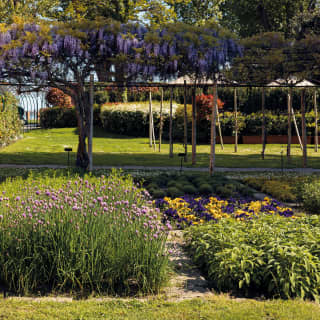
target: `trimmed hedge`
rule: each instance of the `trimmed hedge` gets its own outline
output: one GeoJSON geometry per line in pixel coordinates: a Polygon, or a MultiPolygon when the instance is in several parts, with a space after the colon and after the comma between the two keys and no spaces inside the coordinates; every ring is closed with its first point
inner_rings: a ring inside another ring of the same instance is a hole
{"type": "Polygon", "coordinates": [[[4,146],[7,145],[14,140],[21,134],[22,126],[22,122],[20,119],[18,110],[17,101],[14,96],[10,93],[4,93],[0,98],[0,146],[4,146]]]}
{"type": "MultiPolygon", "coordinates": [[[[129,136],[144,137],[148,136],[149,124],[149,116],[148,112],[139,111],[101,110],[100,105],[94,105],[94,125],[103,128],[107,132],[129,136]]],[[[66,127],[73,127],[77,126],[77,121],[75,109],[54,107],[50,108],[42,109],[40,115],[40,123],[43,128],[66,127]]],[[[238,134],[244,136],[257,135],[261,135],[262,117],[262,113],[254,113],[247,115],[240,113],[238,115],[238,134]]],[[[287,135],[287,115],[283,114],[277,115],[267,111],[266,116],[266,125],[267,135],[287,135]]],[[[184,107],[180,105],[177,109],[173,119],[173,138],[177,141],[183,141],[184,131],[184,107]]],[[[234,136],[234,132],[235,120],[232,112],[224,112],[220,114],[221,127],[223,136],[234,136]]],[[[210,120],[204,119],[197,119],[197,141],[200,143],[208,143],[210,140],[210,120]]],[[[314,136],[314,111],[306,113],[307,135],[314,136]]],[[[168,139],[169,125],[169,114],[163,114],[163,139],[168,139]]],[[[187,106],[188,122],[188,137],[191,137],[192,119],[192,108],[190,104],[187,106]]],[[[159,114],[155,112],[153,115],[154,119],[155,131],[157,137],[159,134],[159,114]]],[[[301,125],[301,115],[296,113],[297,124],[300,131],[301,125]]],[[[292,122],[292,134],[296,135],[294,124],[292,122]]]]}

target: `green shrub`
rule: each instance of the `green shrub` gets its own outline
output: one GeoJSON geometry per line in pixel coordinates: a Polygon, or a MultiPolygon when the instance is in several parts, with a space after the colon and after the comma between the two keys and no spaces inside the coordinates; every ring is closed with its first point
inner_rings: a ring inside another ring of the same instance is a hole
{"type": "Polygon", "coordinates": [[[167,189],[167,193],[170,197],[175,198],[173,197],[178,197],[183,195],[183,191],[182,191],[176,187],[170,187],[167,189]]]}
{"type": "Polygon", "coordinates": [[[315,213],[320,214],[320,181],[315,181],[311,183],[306,183],[303,185],[302,196],[302,200],[304,208],[308,211],[311,212],[315,213]]]}
{"type": "Polygon", "coordinates": [[[39,177],[31,176],[25,180],[18,178],[8,180],[0,186],[1,197],[0,203],[0,284],[9,290],[21,294],[55,291],[64,292],[76,291],[87,292],[104,292],[113,294],[150,293],[157,291],[165,278],[168,257],[165,252],[166,231],[161,231],[161,224],[156,212],[151,208],[145,191],[136,187],[131,177],[123,177],[115,170],[108,178],[87,176],[82,178],[69,176],[51,177],[47,176],[39,177]]]}
{"type": "Polygon", "coordinates": [[[213,191],[212,187],[207,183],[203,184],[201,184],[198,189],[198,193],[200,194],[204,194],[206,195],[212,193],[213,191]]]}
{"type": "Polygon", "coordinates": [[[223,219],[217,223],[193,227],[186,232],[186,242],[195,262],[203,269],[214,288],[219,291],[238,293],[247,296],[263,295],[269,297],[292,298],[296,297],[318,299],[320,288],[320,217],[314,216],[305,218],[293,219],[284,218],[279,216],[260,216],[259,218],[245,221],[235,221],[231,219],[223,219]]]}
{"type": "Polygon", "coordinates": [[[158,189],[159,190],[154,190],[153,195],[152,193],[153,198],[158,199],[162,198],[166,196],[166,192],[165,194],[164,190],[158,189]]]}
{"type": "Polygon", "coordinates": [[[69,108],[53,107],[51,108],[45,108],[40,110],[40,124],[42,128],[57,128],[72,127],[76,127],[77,125],[77,121],[76,112],[74,108],[69,108]]]}
{"type": "Polygon", "coordinates": [[[11,93],[7,92],[0,95],[0,147],[7,145],[21,135],[22,123],[20,119],[17,105],[17,101],[11,93]]]}
{"type": "Polygon", "coordinates": [[[184,193],[189,195],[193,195],[197,193],[197,189],[192,185],[191,184],[188,184],[184,185],[183,189],[184,193]]]}

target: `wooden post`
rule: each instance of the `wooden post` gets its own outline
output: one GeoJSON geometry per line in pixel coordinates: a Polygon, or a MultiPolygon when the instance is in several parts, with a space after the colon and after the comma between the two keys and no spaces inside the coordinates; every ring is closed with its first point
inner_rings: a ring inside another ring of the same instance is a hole
{"type": "Polygon", "coordinates": [[[152,96],[151,89],[150,87],[149,96],[149,146],[151,149],[153,145],[152,138],[152,117],[153,119],[152,110],[152,96]]]}
{"type": "Polygon", "coordinates": [[[288,133],[287,150],[287,158],[289,163],[291,156],[291,147],[292,137],[291,122],[292,122],[291,118],[292,112],[291,113],[292,105],[292,90],[290,87],[287,97],[288,116],[288,129],[287,127],[288,133]]]}
{"type": "Polygon", "coordinates": [[[192,90],[192,165],[195,165],[196,163],[196,100],[196,89],[195,86],[192,90]]]}
{"type": "Polygon", "coordinates": [[[211,176],[213,175],[215,167],[215,155],[216,135],[216,120],[217,100],[217,84],[215,81],[213,89],[213,102],[211,118],[211,126],[210,145],[210,161],[209,172],[211,176]]]}
{"type": "Polygon", "coordinates": [[[159,127],[160,125],[159,130],[159,152],[161,152],[162,135],[163,127],[163,113],[162,115],[163,109],[163,88],[161,88],[161,93],[160,110],[160,122],[159,127]]]}
{"type": "Polygon", "coordinates": [[[234,152],[237,153],[238,149],[238,122],[237,105],[237,90],[235,87],[234,92],[234,109],[235,125],[235,143],[234,152]]]}
{"type": "Polygon", "coordinates": [[[303,150],[302,142],[299,131],[296,120],[295,114],[293,108],[293,106],[291,106],[292,117],[295,127],[296,132],[298,139],[301,151],[303,150]]]}
{"type": "Polygon", "coordinates": [[[262,122],[262,156],[262,160],[264,160],[266,145],[266,126],[265,109],[265,89],[263,86],[262,91],[262,117],[263,115],[262,122]]]}
{"type": "Polygon", "coordinates": [[[315,142],[315,152],[318,152],[318,143],[319,145],[318,136],[318,117],[317,100],[317,93],[315,89],[314,96],[314,104],[315,120],[315,138],[314,136],[315,142]]]}
{"type": "Polygon", "coordinates": [[[90,121],[89,125],[90,125],[88,141],[88,147],[89,165],[89,171],[92,171],[93,169],[93,158],[92,154],[93,146],[93,113],[94,93],[94,78],[92,74],[90,76],[90,89],[89,93],[90,109],[90,121]]]}
{"type": "Polygon", "coordinates": [[[173,158],[173,139],[172,134],[173,136],[172,117],[172,109],[173,91],[173,87],[171,87],[170,90],[170,111],[169,128],[169,157],[172,158],[173,158]]]}
{"type": "Polygon", "coordinates": [[[184,148],[185,153],[184,162],[187,162],[188,142],[187,137],[188,130],[187,132],[187,91],[186,80],[184,80],[184,148]]]}
{"type": "Polygon", "coordinates": [[[302,136],[303,154],[303,168],[306,168],[307,166],[307,136],[306,131],[305,112],[305,103],[304,99],[305,91],[306,90],[302,89],[301,94],[301,112],[302,130],[302,136]]]}
{"type": "MultiPolygon", "coordinates": [[[[223,140],[221,126],[219,114],[218,105],[216,102],[215,106],[216,110],[216,117],[218,124],[218,128],[220,139],[220,143],[222,151],[224,149],[223,140]]],[[[217,89],[216,87],[216,95],[218,94],[217,89]]],[[[217,98],[218,100],[218,97],[217,98]]]]}

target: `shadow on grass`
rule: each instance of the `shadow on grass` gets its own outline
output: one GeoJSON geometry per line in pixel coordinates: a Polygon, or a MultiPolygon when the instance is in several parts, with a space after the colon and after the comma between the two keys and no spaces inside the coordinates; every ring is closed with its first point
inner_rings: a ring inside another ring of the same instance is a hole
{"type": "MultiPolygon", "coordinates": [[[[94,166],[152,166],[150,167],[159,166],[169,167],[172,166],[180,166],[180,159],[176,153],[171,160],[167,154],[159,153],[157,151],[153,153],[93,153],[93,160],[94,166]]],[[[286,157],[276,154],[267,154],[263,161],[260,154],[245,155],[232,153],[234,154],[216,154],[216,167],[244,168],[282,168],[302,168],[302,155],[295,155],[291,157],[291,162],[288,163],[286,157]]],[[[52,153],[46,152],[29,152],[25,151],[20,153],[0,153],[0,164],[40,165],[67,165],[67,152],[61,152],[52,153]]],[[[191,159],[191,154],[189,154],[187,163],[183,162],[184,167],[209,167],[209,154],[205,153],[198,153],[196,157],[197,161],[196,165],[192,166],[191,159]]],[[[310,156],[308,159],[308,167],[313,168],[320,168],[320,158],[316,156],[310,156]]],[[[76,152],[70,152],[70,163],[72,167],[75,162],[76,152]]]]}

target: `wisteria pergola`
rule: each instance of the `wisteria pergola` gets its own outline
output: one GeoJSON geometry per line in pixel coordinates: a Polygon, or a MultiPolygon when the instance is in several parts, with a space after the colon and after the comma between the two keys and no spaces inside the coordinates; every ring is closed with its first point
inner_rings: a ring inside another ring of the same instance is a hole
{"type": "MultiPolygon", "coordinates": [[[[89,156],[87,146],[87,139],[92,154],[92,96],[86,88],[90,76],[92,84],[94,73],[111,73],[111,69],[115,68],[117,74],[122,74],[122,84],[128,86],[134,78],[143,81],[149,81],[157,77],[163,80],[182,75],[193,75],[195,85],[198,79],[214,78],[219,71],[236,56],[242,53],[241,47],[231,34],[216,25],[208,25],[201,27],[190,26],[183,24],[170,24],[158,30],[148,29],[136,24],[120,24],[113,21],[105,21],[93,22],[88,21],[80,23],[72,22],[53,25],[43,24],[31,24],[2,26],[0,34],[0,80],[13,84],[30,84],[34,90],[44,87],[54,87],[60,89],[72,97],[75,104],[78,118],[79,140],[76,165],[85,169],[92,167],[92,160],[89,156]]],[[[21,93],[26,86],[20,85],[21,93]]],[[[212,128],[212,136],[216,133],[212,128]]],[[[214,120],[211,126],[215,126],[214,120]]]]}

